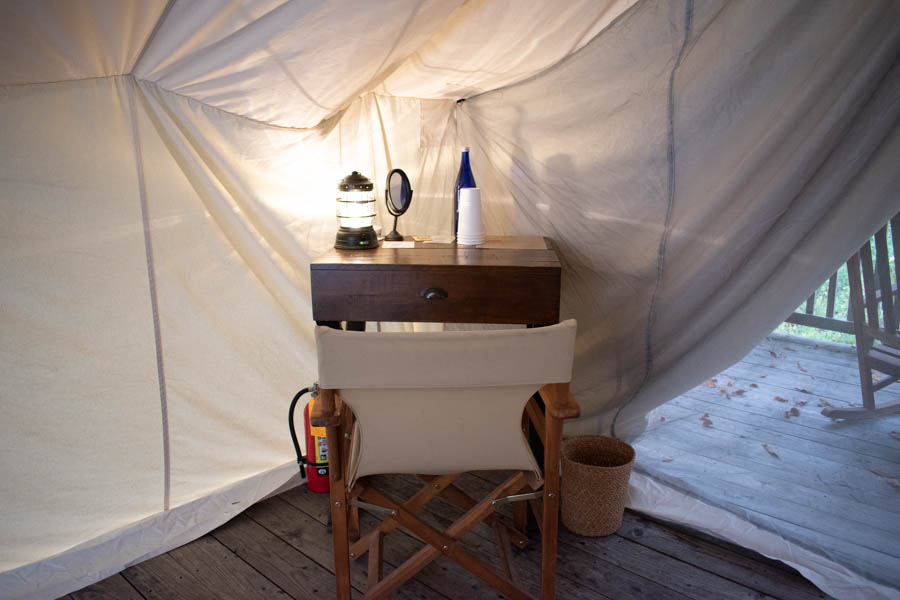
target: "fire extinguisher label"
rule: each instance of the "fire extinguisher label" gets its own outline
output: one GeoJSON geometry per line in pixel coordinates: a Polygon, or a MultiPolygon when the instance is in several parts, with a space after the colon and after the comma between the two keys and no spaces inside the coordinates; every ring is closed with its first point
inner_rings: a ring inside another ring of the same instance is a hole
{"type": "Polygon", "coordinates": [[[327,439],[323,437],[315,437],[316,445],[316,463],[327,463],[328,459],[327,439]]]}

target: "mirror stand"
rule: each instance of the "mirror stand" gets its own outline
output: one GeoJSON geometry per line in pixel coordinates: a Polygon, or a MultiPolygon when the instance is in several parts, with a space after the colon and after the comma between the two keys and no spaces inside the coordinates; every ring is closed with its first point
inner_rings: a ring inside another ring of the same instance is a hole
{"type": "Polygon", "coordinates": [[[399,215],[394,215],[394,221],[392,231],[385,236],[384,239],[386,241],[403,241],[405,237],[397,232],[397,226],[399,215]]]}

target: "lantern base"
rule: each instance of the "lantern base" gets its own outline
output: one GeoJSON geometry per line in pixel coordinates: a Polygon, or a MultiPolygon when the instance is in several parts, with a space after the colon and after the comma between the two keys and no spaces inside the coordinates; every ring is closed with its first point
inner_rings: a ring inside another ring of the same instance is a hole
{"type": "Polygon", "coordinates": [[[362,228],[348,228],[340,227],[337,231],[334,248],[339,249],[355,250],[374,249],[379,246],[376,232],[372,226],[362,228]]]}

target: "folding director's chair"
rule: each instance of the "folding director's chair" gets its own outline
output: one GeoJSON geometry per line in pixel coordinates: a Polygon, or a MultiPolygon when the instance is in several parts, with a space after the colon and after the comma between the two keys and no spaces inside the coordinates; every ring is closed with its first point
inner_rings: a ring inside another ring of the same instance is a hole
{"type": "Polygon", "coordinates": [[[576,323],[572,320],[553,326],[530,329],[426,333],[379,333],[347,332],[317,326],[319,387],[311,424],[327,428],[331,484],[330,494],[338,600],[350,599],[349,561],[369,554],[367,599],[386,598],[441,554],[449,557],[513,600],[535,598],[513,579],[514,571],[509,568],[509,543],[523,546],[528,503],[536,510],[542,538],[541,599],[554,598],[558,522],[559,458],[563,419],[579,416],[579,408],[569,393],[576,323]],[[400,525],[427,543],[423,548],[384,578],[381,561],[382,537],[400,525]],[[493,526],[503,547],[499,549],[507,568],[499,572],[464,548],[458,540],[482,521],[493,526]],[[452,483],[464,471],[494,469],[516,471],[483,499],[471,499],[452,483]],[[388,473],[419,474],[425,485],[406,501],[394,499],[374,488],[365,476],[388,473]],[[415,512],[440,493],[467,511],[443,532],[424,521],[415,512]],[[522,428],[525,407],[544,444],[543,469],[536,461],[522,428]],[[358,509],[385,517],[376,528],[359,536],[358,509]],[[515,524],[507,523],[494,509],[502,502],[515,502],[515,524]],[[533,396],[538,390],[546,408],[542,411],[533,396]]]}

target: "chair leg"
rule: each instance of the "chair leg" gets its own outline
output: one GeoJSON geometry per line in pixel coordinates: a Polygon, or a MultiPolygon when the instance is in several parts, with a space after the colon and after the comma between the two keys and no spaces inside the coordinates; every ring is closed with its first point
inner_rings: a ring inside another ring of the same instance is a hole
{"type": "Polygon", "coordinates": [[[526,502],[516,502],[513,507],[513,525],[516,530],[523,535],[527,533],[528,519],[528,507],[526,502]]]}
{"type": "Polygon", "coordinates": [[[850,290],[850,308],[853,314],[858,363],[863,404],[865,409],[874,409],[874,394],[871,365],[869,364],[867,342],[865,330],[866,321],[865,304],[863,293],[863,285],[860,275],[860,256],[858,252],[847,261],[848,279],[850,290]]]}
{"type": "Polygon", "coordinates": [[[359,511],[358,507],[351,505],[349,508],[348,533],[348,538],[354,542],[360,538],[360,530],[359,511]]]}
{"type": "Polygon", "coordinates": [[[558,509],[559,493],[559,471],[560,449],[563,423],[562,419],[552,416],[549,410],[546,415],[546,441],[544,461],[544,479],[543,514],[541,531],[542,539],[542,551],[541,584],[540,596],[541,600],[552,600],[555,596],[555,588],[557,560],[558,509]]]}
{"type": "Polygon", "coordinates": [[[384,534],[380,531],[376,531],[376,534],[371,538],[369,548],[367,590],[372,590],[383,578],[383,544],[384,534]]]}
{"type": "Polygon", "coordinates": [[[327,440],[329,451],[330,495],[334,560],[334,568],[336,583],[336,600],[351,600],[348,524],[348,501],[341,460],[340,442],[342,435],[338,426],[329,426],[327,430],[327,440]]]}
{"type": "MultiPolygon", "coordinates": [[[[527,508],[522,502],[513,504],[513,527],[523,536],[527,535],[528,529],[528,513],[527,508]]],[[[522,427],[523,433],[528,439],[530,430],[532,426],[532,422],[526,406],[526,410],[522,416],[522,427]]],[[[529,401],[529,405],[535,402],[532,397],[529,401]]],[[[540,432],[542,436],[544,432],[540,432]]]]}

